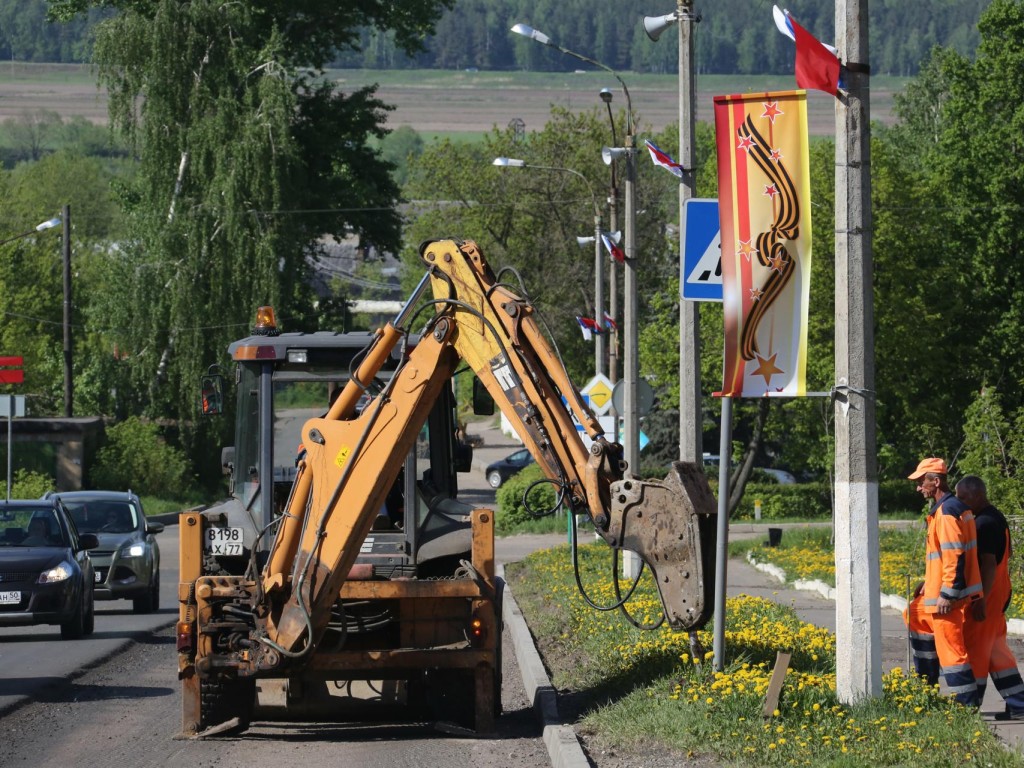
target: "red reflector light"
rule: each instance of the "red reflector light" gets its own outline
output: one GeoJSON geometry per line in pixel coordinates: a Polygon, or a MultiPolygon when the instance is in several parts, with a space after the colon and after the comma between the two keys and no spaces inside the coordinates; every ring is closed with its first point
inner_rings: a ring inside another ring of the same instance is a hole
{"type": "Polygon", "coordinates": [[[183,652],[187,653],[193,651],[193,625],[189,622],[178,622],[176,626],[176,647],[178,652],[183,652]]]}
{"type": "Polygon", "coordinates": [[[484,639],[485,631],[484,622],[479,618],[475,616],[469,622],[467,634],[468,635],[468,639],[472,645],[476,646],[484,639]]]}

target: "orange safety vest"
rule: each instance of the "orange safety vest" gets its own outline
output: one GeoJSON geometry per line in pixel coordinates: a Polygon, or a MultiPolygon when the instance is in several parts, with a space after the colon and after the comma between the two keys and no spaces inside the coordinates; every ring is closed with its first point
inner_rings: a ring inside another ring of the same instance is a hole
{"type": "Polygon", "coordinates": [[[929,512],[927,529],[925,582],[923,600],[925,613],[937,613],[937,601],[940,595],[951,601],[979,598],[982,594],[982,583],[977,557],[977,544],[975,523],[972,511],[951,493],[947,493],[934,504],[929,512]]]}

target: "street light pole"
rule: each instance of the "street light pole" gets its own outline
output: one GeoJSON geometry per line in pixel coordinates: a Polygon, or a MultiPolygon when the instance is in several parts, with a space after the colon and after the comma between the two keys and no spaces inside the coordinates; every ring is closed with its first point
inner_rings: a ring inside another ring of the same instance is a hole
{"type": "Polygon", "coordinates": [[[33,229],[0,241],[1,246],[63,224],[62,258],[63,262],[63,300],[64,384],[65,417],[72,416],[72,385],[71,311],[70,229],[70,205],[63,205],[62,216],[50,219],[39,224],[33,229]]]}
{"type": "Polygon", "coordinates": [[[64,414],[65,418],[71,418],[73,414],[72,336],[71,331],[72,307],[71,255],[70,234],[70,205],[64,205],[61,218],[63,223],[62,238],[63,286],[63,352],[64,374],[64,414]]]}
{"type": "Polygon", "coordinates": [[[628,473],[635,476],[639,469],[639,427],[637,397],[639,372],[638,359],[636,255],[635,227],[636,219],[635,191],[636,167],[635,131],[630,96],[627,86],[618,73],[606,65],[591,58],[555,44],[548,36],[522,23],[513,26],[511,31],[602,69],[616,78],[622,88],[626,103],[627,129],[623,148],[604,148],[601,156],[609,166],[616,158],[624,156],[626,161],[625,208],[624,246],[625,254],[624,277],[624,325],[623,418],[623,449],[628,473]]]}
{"type": "MultiPolygon", "coordinates": [[[[602,235],[600,209],[592,184],[586,176],[574,169],[530,164],[519,158],[497,157],[492,163],[495,167],[511,167],[569,173],[579,178],[586,184],[594,209],[594,231],[593,238],[595,250],[595,293],[594,306],[595,320],[599,326],[603,325],[603,309],[604,305],[603,286],[604,280],[601,233],[602,235]]],[[[599,332],[595,338],[595,373],[599,375],[604,373],[604,359],[605,355],[604,334],[599,332]]],[[[578,238],[581,245],[586,244],[590,238],[578,238]]]]}
{"type": "MultiPolygon", "coordinates": [[[[613,324],[610,335],[608,361],[609,379],[614,384],[618,379],[618,324],[619,320],[618,299],[617,262],[613,257],[609,265],[609,311],[613,324]]],[[[609,230],[613,232],[618,231],[618,207],[617,203],[618,191],[616,179],[616,164],[610,163],[610,177],[611,181],[608,198],[609,214],[609,230]]],[[[614,119],[611,108],[613,93],[609,88],[603,88],[600,92],[600,98],[606,106],[612,133],[612,146],[618,146],[614,119]]]]}

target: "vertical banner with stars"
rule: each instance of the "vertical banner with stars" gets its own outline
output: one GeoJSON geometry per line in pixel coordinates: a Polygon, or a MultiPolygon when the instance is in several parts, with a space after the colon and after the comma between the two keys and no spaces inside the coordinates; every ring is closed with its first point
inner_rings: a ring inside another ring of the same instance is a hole
{"type": "Polygon", "coordinates": [[[723,387],[719,395],[736,397],[803,396],[806,390],[807,323],[811,266],[811,229],[806,94],[803,90],[714,97],[717,146],[725,340],[723,387]]]}

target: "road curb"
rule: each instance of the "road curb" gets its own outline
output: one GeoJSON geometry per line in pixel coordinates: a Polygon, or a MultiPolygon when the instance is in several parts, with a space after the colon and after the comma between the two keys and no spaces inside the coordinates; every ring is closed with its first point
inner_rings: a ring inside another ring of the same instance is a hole
{"type": "Polygon", "coordinates": [[[505,584],[503,599],[503,618],[512,640],[527,696],[533,703],[533,707],[543,727],[543,737],[553,768],[590,768],[591,763],[587,758],[572,726],[563,723],[558,712],[557,693],[549,678],[528,626],[505,578],[503,564],[497,564],[497,575],[505,584]]]}
{"type": "MultiPolygon", "coordinates": [[[[790,581],[783,569],[773,564],[757,562],[749,551],[746,560],[756,569],[771,576],[783,584],[791,584],[794,589],[815,592],[826,599],[835,601],[837,596],[836,589],[825,583],[817,580],[800,580],[790,581]]],[[[901,612],[905,610],[908,602],[905,598],[882,592],[880,596],[880,603],[882,608],[890,608],[901,612]]],[[[1024,636],[1024,620],[1011,618],[1006,620],[1007,634],[1014,636],[1024,636]]]]}

